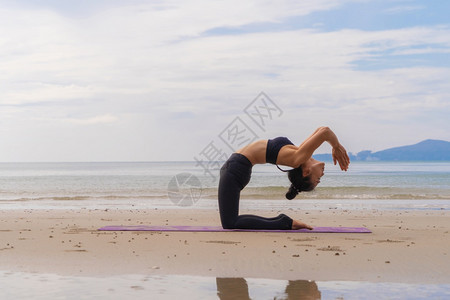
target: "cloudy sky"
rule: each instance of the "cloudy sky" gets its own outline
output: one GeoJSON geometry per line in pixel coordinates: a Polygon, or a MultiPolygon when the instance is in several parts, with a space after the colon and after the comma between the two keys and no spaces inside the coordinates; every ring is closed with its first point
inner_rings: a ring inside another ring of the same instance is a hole
{"type": "MultiPolygon", "coordinates": [[[[348,151],[377,150],[415,143],[428,138],[450,140],[450,1],[410,0],[210,1],[79,0],[75,1],[45,0],[0,0],[0,161],[133,161],[194,160],[209,146],[229,151],[222,137],[237,119],[259,138],[265,139],[282,135],[298,144],[318,126],[327,125],[335,131],[348,151]],[[244,110],[256,100],[262,91],[270,98],[264,101],[278,107],[261,128],[244,110]]],[[[322,147],[319,152],[329,152],[330,148],[322,147]]]]}

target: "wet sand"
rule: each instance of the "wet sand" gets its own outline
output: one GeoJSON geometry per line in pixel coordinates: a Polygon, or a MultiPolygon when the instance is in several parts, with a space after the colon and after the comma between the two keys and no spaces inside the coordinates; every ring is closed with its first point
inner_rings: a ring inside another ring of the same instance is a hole
{"type": "MultiPolygon", "coordinates": [[[[39,273],[53,273],[63,275],[99,276],[129,274],[168,275],[190,275],[216,277],[259,278],[294,280],[394,282],[403,283],[450,283],[450,211],[403,211],[353,210],[291,211],[287,214],[314,226],[365,226],[372,230],[372,234],[318,233],[222,232],[218,233],[156,232],[99,232],[97,228],[108,225],[220,225],[217,211],[192,209],[146,210],[91,210],[87,209],[59,210],[0,210],[0,270],[5,271],[39,273]]],[[[272,216],[280,211],[250,211],[261,215],[272,216]]]]}

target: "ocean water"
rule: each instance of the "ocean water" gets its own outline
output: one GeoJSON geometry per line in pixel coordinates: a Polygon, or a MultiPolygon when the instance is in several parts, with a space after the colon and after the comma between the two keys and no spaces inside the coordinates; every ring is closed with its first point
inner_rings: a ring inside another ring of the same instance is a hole
{"type": "MultiPolygon", "coordinates": [[[[0,163],[0,205],[3,209],[14,208],[34,208],[38,207],[55,208],[90,207],[128,207],[151,208],[155,207],[176,208],[182,207],[199,208],[216,207],[220,163],[211,164],[212,168],[206,169],[196,162],[90,162],[88,163],[0,163]]],[[[351,164],[348,172],[343,172],[336,166],[327,163],[320,185],[312,192],[299,194],[295,200],[302,200],[305,205],[315,206],[319,203],[326,203],[327,206],[358,205],[363,204],[368,208],[378,205],[382,207],[406,207],[421,209],[450,209],[450,162],[357,162],[351,164]]],[[[284,195],[289,185],[286,173],[280,172],[275,166],[268,164],[254,166],[251,181],[242,193],[242,205],[258,202],[260,207],[270,208],[285,203],[284,195]]]]}

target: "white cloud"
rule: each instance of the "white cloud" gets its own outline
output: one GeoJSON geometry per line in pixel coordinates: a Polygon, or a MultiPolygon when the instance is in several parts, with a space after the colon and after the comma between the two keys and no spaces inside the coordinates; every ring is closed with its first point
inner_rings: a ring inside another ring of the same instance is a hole
{"type": "Polygon", "coordinates": [[[83,118],[85,119],[77,118],[66,118],[61,121],[68,122],[83,125],[92,125],[99,124],[112,123],[117,121],[118,119],[117,117],[109,114],[104,114],[106,115],[100,115],[89,118],[83,118]]]}
{"type": "MultiPolygon", "coordinates": [[[[2,130],[5,143],[17,143],[17,135],[30,129],[51,148],[55,137],[63,134],[54,128],[55,124],[66,129],[75,140],[83,141],[86,128],[91,128],[90,137],[111,134],[118,136],[95,149],[91,156],[100,157],[106,148],[115,150],[108,159],[118,159],[131,151],[120,150],[124,143],[117,142],[122,138],[144,150],[136,150],[140,159],[190,159],[225,127],[261,90],[266,92],[286,111],[282,118],[265,134],[284,134],[300,140],[318,125],[332,125],[344,133],[352,131],[349,150],[356,152],[365,148],[390,146],[396,139],[381,132],[394,123],[391,133],[404,132],[414,124],[414,118],[449,110],[448,99],[450,92],[446,79],[450,76],[450,69],[429,66],[361,71],[355,69],[354,61],[381,58],[387,50],[391,55],[448,53],[450,46],[450,31],[447,26],[419,27],[380,31],[344,30],[329,32],[310,29],[214,36],[203,33],[215,28],[229,28],[265,22],[281,22],[288,17],[306,15],[314,11],[330,9],[345,2],[324,1],[237,1],[233,2],[175,1],[167,2],[162,6],[143,3],[126,5],[109,5],[105,2],[92,13],[78,17],[62,14],[63,6],[57,9],[4,9],[0,11],[0,108],[0,126],[11,128],[10,132],[2,130]],[[167,148],[161,151],[151,146],[151,140],[167,140],[167,148]],[[378,144],[374,144],[366,134],[367,129],[378,134],[378,144]],[[175,150],[179,144],[185,145],[184,151],[175,150]],[[112,127],[90,125],[107,124],[112,127]]],[[[426,137],[438,120],[430,116],[430,121],[417,130],[416,140],[426,137]]],[[[72,150],[57,148],[65,155],[59,159],[70,160],[72,150]]],[[[32,145],[24,138],[21,144],[32,145]]],[[[74,140],[73,149],[80,146],[74,140]]],[[[441,137],[450,139],[447,132],[441,137]]]]}
{"type": "Polygon", "coordinates": [[[399,5],[383,10],[387,13],[392,14],[396,14],[414,11],[421,10],[425,9],[425,6],[421,5],[399,5]]]}

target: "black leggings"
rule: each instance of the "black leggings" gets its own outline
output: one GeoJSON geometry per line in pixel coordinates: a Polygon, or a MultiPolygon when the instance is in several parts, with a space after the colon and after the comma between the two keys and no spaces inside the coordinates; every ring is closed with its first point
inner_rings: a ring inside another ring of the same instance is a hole
{"type": "Polygon", "coordinates": [[[273,218],[267,218],[254,215],[239,215],[239,204],[240,192],[250,181],[252,166],[251,162],[242,154],[234,153],[230,157],[221,168],[220,173],[220,178],[218,192],[218,198],[221,222],[224,229],[256,229],[287,230],[292,229],[292,224],[293,220],[289,217],[283,214],[273,218]]]}

